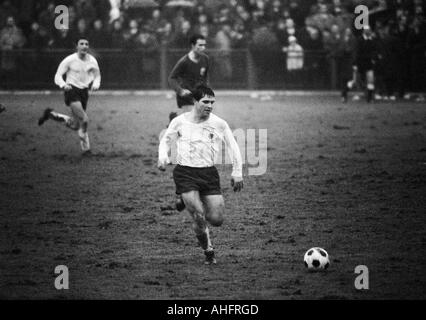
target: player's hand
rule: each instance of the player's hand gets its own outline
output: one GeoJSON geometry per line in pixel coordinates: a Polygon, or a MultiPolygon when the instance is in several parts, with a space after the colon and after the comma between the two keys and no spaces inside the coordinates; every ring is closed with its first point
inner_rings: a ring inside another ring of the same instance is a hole
{"type": "Polygon", "coordinates": [[[187,96],[191,95],[192,93],[190,90],[186,89],[182,89],[180,92],[180,96],[184,97],[187,96]]]}
{"type": "Polygon", "coordinates": [[[165,170],[166,172],[166,166],[171,162],[167,159],[163,159],[165,160],[160,160],[159,159],[158,164],[157,166],[159,170],[164,172],[165,170]]]}
{"type": "Polygon", "coordinates": [[[159,161],[158,160],[158,164],[157,166],[159,170],[163,172],[166,171],[166,166],[162,163],[159,161]]]}
{"type": "Polygon", "coordinates": [[[72,90],[72,86],[68,84],[67,84],[63,86],[63,90],[65,91],[69,91],[72,90]]]}
{"type": "Polygon", "coordinates": [[[234,192],[240,192],[243,188],[243,179],[239,177],[232,177],[231,180],[231,185],[233,188],[234,192]]]}
{"type": "Polygon", "coordinates": [[[99,89],[100,85],[98,84],[92,84],[91,90],[94,91],[100,90],[99,89]]]}

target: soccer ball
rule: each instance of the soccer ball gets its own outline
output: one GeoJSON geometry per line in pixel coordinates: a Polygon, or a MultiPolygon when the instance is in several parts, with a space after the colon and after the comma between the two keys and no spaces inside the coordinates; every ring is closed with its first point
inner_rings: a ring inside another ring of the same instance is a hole
{"type": "Polygon", "coordinates": [[[330,266],[330,262],[328,253],[323,249],[318,247],[315,247],[310,249],[305,253],[304,258],[304,263],[306,268],[310,271],[316,271],[325,270],[330,266]]]}

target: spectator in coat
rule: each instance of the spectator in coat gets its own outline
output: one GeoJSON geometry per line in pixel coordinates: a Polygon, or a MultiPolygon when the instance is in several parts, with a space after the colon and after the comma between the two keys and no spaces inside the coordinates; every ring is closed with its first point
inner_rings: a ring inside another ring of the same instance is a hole
{"type": "Polygon", "coordinates": [[[110,48],[111,46],[111,34],[104,28],[103,23],[101,19],[96,19],[93,24],[93,29],[89,32],[90,46],[95,49],[101,49],[110,48]]]}
{"type": "Polygon", "coordinates": [[[151,19],[148,21],[147,26],[150,32],[153,32],[158,40],[160,41],[164,41],[168,36],[168,24],[167,20],[163,18],[160,10],[158,9],[154,9],[156,10],[153,10],[151,19]]]}
{"type": "Polygon", "coordinates": [[[171,42],[171,46],[172,48],[181,49],[186,49],[188,46],[189,41],[191,33],[190,34],[191,29],[191,25],[189,21],[187,20],[183,20],[182,24],[178,30],[175,33],[171,42]]]}
{"type": "Polygon", "coordinates": [[[159,55],[160,43],[154,33],[150,31],[147,27],[143,26],[138,36],[137,41],[137,48],[143,50],[141,54],[142,66],[142,76],[147,79],[155,77],[155,73],[159,74],[158,73],[159,67],[159,55]]]}
{"type": "Polygon", "coordinates": [[[40,50],[48,47],[52,45],[53,44],[53,40],[46,29],[45,28],[40,26],[37,22],[33,22],[31,25],[31,29],[26,46],[29,48],[34,48],[32,49],[40,50]]]}
{"type": "Polygon", "coordinates": [[[127,50],[133,50],[137,48],[138,44],[137,45],[139,33],[139,24],[137,20],[133,19],[129,21],[129,24],[127,30],[123,33],[124,41],[124,45],[127,50]]]}
{"type": "Polygon", "coordinates": [[[10,16],[6,19],[6,26],[0,30],[0,50],[2,53],[1,55],[0,82],[3,86],[7,87],[8,84],[12,83],[17,80],[16,67],[17,69],[16,55],[13,50],[22,48],[26,44],[26,39],[23,34],[21,29],[18,27],[16,25],[14,17],[10,16]]]}
{"type": "Polygon", "coordinates": [[[52,46],[53,48],[58,49],[70,49],[75,47],[75,43],[69,29],[60,29],[55,32],[53,41],[52,46]]]}
{"type": "Polygon", "coordinates": [[[124,31],[123,30],[122,23],[120,19],[116,19],[112,24],[111,39],[111,48],[116,49],[123,49],[125,45],[124,31]]]}
{"type": "Polygon", "coordinates": [[[215,43],[215,47],[218,51],[214,56],[216,64],[217,64],[219,72],[225,79],[231,79],[233,71],[231,60],[231,26],[226,22],[221,25],[219,30],[216,34],[214,41],[215,43]]]}

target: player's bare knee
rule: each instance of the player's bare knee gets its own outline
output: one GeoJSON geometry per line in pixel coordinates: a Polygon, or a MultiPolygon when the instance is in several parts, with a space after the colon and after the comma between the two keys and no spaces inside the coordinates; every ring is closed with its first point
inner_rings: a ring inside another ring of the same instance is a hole
{"type": "Polygon", "coordinates": [[[224,223],[224,219],[222,215],[217,215],[209,217],[209,220],[208,220],[211,225],[215,227],[220,227],[224,223]]]}
{"type": "Polygon", "coordinates": [[[216,227],[220,227],[224,222],[224,214],[223,216],[224,207],[222,206],[217,207],[214,211],[209,213],[206,218],[207,218],[207,220],[212,226],[216,227]]]}

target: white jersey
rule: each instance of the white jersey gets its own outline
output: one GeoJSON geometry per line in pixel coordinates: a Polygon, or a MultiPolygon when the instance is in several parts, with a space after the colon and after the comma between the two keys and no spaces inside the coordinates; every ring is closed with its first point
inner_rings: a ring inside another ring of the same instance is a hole
{"type": "Polygon", "coordinates": [[[89,87],[90,84],[93,80],[93,84],[99,87],[101,79],[99,66],[97,61],[91,54],[86,54],[85,60],[81,60],[78,55],[78,53],[74,53],[63,60],[60,64],[56,73],[55,78],[55,84],[62,88],[67,84],[74,86],[81,89],[85,89],[89,87]],[[63,76],[66,75],[66,81],[64,81],[63,76]]]}
{"type": "Polygon", "coordinates": [[[212,113],[207,121],[199,123],[194,123],[188,120],[190,113],[185,113],[173,119],[166,131],[160,142],[159,151],[159,158],[160,162],[170,162],[168,155],[171,147],[171,142],[176,138],[177,148],[177,156],[176,160],[179,165],[200,168],[214,166],[215,160],[218,154],[221,150],[222,141],[224,141],[229,150],[233,167],[232,176],[242,178],[242,159],[239,147],[227,122],[212,113]]]}

